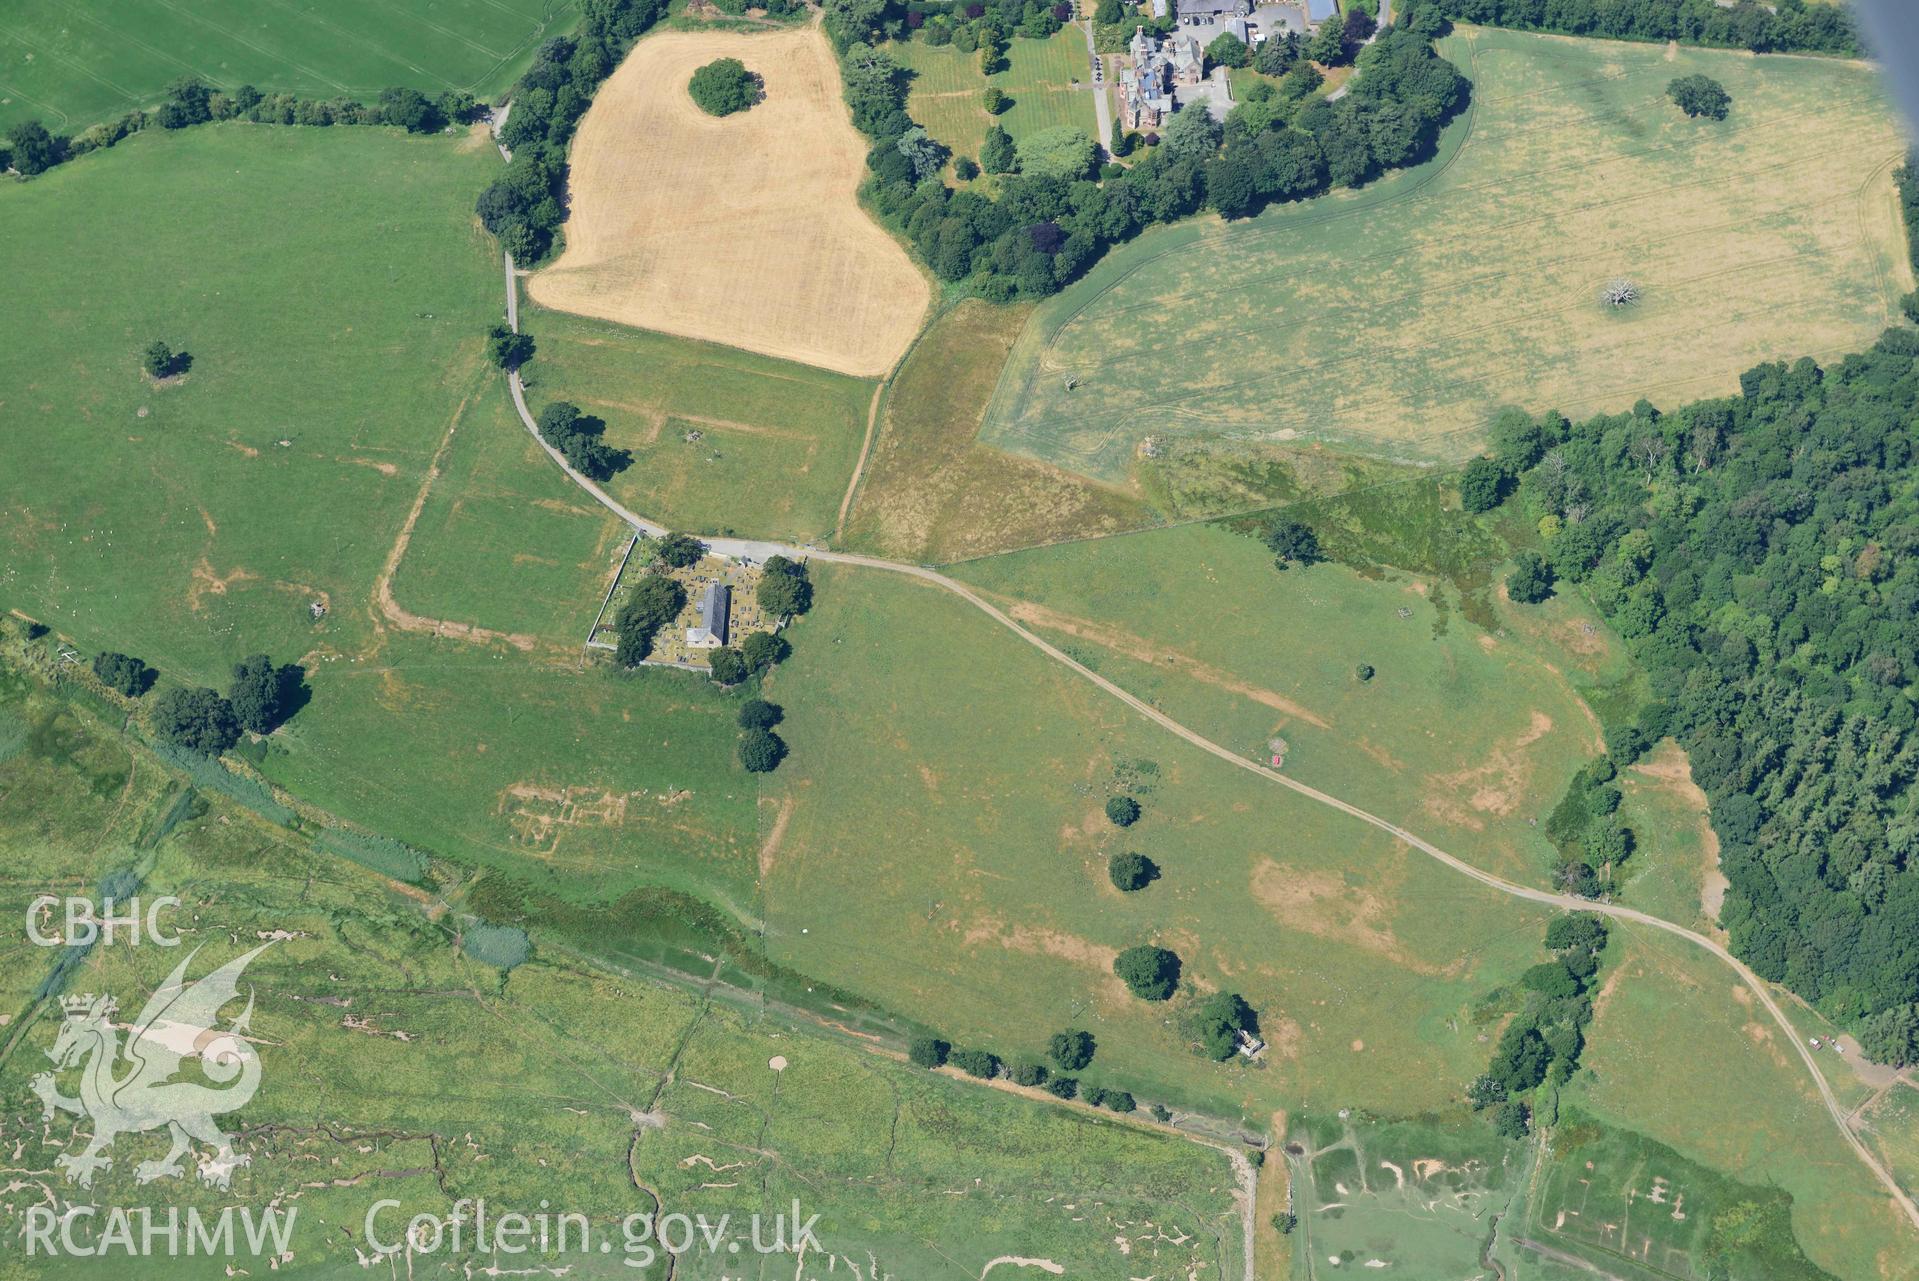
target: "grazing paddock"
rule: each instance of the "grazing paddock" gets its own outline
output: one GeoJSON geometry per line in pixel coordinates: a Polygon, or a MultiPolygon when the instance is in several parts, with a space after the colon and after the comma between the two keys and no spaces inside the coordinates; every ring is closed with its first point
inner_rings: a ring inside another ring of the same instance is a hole
{"type": "Polygon", "coordinates": [[[1015,139],[1059,124],[1079,128],[1092,137],[1098,132],[1092,92],[1085,86],[1091,72],[1082,29],[1070,24],[1045,41],[1015,37],[1008,42],[1008,68],[991,76],[981,75],[978,51],[964,52],[952,46],[932,46],[919,39],[888,44],[884,52],[914,72],[907,112],[937,140],[959,154],[977,158],[987,130],[996,121],[981,104],[984,89],[997,86],[1013,101],[996,120],[1015,139]]]}
{"type": "Polygon", "coordinates": [[[419,514],[396,561],[388,592],[399,608],[413,615],[536,638],[547,646],[574,649],[586,632],[630,536],[630,528],[579,491],[553,464],[521,426],[496,376],[469,402],[444,447],[439,470],[427,486],[419,514]]]}
{"type": "Polygon", "coordinates": [[[1446,579],[1395,572],[1382,581],[1333,562],[1279,573],[1261,541],[1202,524],[1043,548],[966,563],[955,571],[1055,643],[1067,644],[1106,676],[1222,744],[1270,760],[1270,739],[1285,740],[1284,771],[1413,829],[1463,858],[1519,882],[1544,883],[1553,851],[1532,821],[1548,814],[1574,771],[1601,749],[1597,725],[1566,672],[1567,657],[1543,639],[1498,638],[1466,618],[1457,587],[1446,579]],[[1377,669],[1368,682],[1354,674],[1361,661],[1377,669]]]}
{"type": "Polygon", "coordinates": [[[829,537],[859,454],[874,393],[874,382],[730,348],[541,309],[523,313],[523,322],[538,342],[538,358],[525,369],[530,401],[536,408],[550,400],[567,400],[605,421],[607,442],[633,452],[633,464],[610,480],[605,487],[629,508],[674,527],[713,533],[734,530],[757,537],[812,541],[829,537]]]}
{"type": "MultiPolygon", "coordinates": [[[[1487,1058],[1467,1015],[1474,1002],[1536,960],[1546,913],[1502,897],[1410,852],[1382,833],[1237,770],[1156,728],[947,593],[895,577],[815,563],[819,600],[800,626],[793,655],[768,678],[768,697],[785,706],[792,756],[762,782],[760,876],[768,959],[938,1027],[955,1041],[1011,1057],[1039,1053],[1052,1031],[1082,1025],[1101,1046],[1086,1080],[1265,1124],[1275,1110],[1365,1104],[1398,1114],[1444,1108],[1487,1058]],[[1178,1025],[1207,989],[1237,990],[1260,1012],[1263,1058],[1215,1064],[1196,1056],[1178,1025]],[[1110,970],[1116,951],[1153,938],[1181,954],[1192,986],[1167,1006],[1132,999],[1110,970]],[[1130,849],[1156,861],[1164,875],[1146,890],[1122,895],[1108,879],[1108,857],[1130,849]],[[1107,796],[1137,796],[1144,817],[1123,831],[1104,817],[1107,796]]],[[[1065,647],[1107,671],[1106,660],[1069,637],[1065,647]]]]}
{"type": "MultiPolygon", "coordinates": [[[[1606,956],[1581,1072],[1565,1101],[1599,1121],[1636,1132],[1725,1177],[1747,1185],[1754,1201],[1757,1189],[1776,1188],[1792,1197],[1790,1228],[1804,1254],[1833,1277],[1909,1281],[1919,1274],[1919,1259],[1910,1251],[1912,1227],[1837,1134],[1800,1060],[1775,1023],[1723,964],[1681,940],[1635,927],[1616,931],[1606,956]],[[1736,1106],[1702,1108],[1702,1099],[1737,1101],[1736,1106]]],[[[1616,1166],[1592,1194],[1619,1206],[1635,1181],[1643,1194],[1652,1174],[1683,1182],[1671,1168],[1649,1168],[1645,1179],[1633,1180],[1631,1169],[1616,1166]]],[[[1818,1056],[1843,1100],[1849,1069],[1838,1056],[1818,1056]]],[[[1730,1275],[1762,1277],[1805,1275],[1782,1265],[1734,1267],[1730,1275]]],[[[1602,1212],[1597,1224],[1563,1224],[1569,1234],[1595,1234],[1618,1216],[1602,1212]]],[[[1912,1187],[1915,1168],[1901,1165],[1895,1141],[1885,1147],[1896,1174],[1912,1187]]],[[[1696,1181],[1693,1194],[1704,1218],[1711,1218],[1709,1187],[1696,1181]]],[[[1879,1120],[1868,1110],[1861,1128],[1868,1143],[1880,1142],[1871,1127],[1879,1120]]],[[[1592,1153],[1579,1153],[1572,1165],[1578,1178],[1592,1153]]],[[[1641,1249],[1651,1221],[1633,1235],[1641,1249]]],[[[1553,1228],[1555,1211],[1534,1226],[1553,1228]]],[[[1755,1239],[1778,1240],[1769,1230],[1755,1239]]],[[[1666,1230],[1687,1226],[1665,1221],[1666,1230]]]]}
{"type": "Polygon", "coordinates": [[[8,190],[0,201],[0,244],[37,247],[9,257],[9,293],[20,316],[0,348],[0,511],[0,596],[88,647],[136,653],[179,679],[222,680],[237,657],[262,650],[288,661],[320,646],[348,650],[368,643],[375,585],[447,430],[481,400],[504,395],[484,367],[482,335],[501,307],[498,264],[471,214],[473,196],[500,164],[481,136],[414,138],[381,128],[297,129],[234,123],[136,136],[8,190]],[[140,352],[157,338],[193,356],[190,372],[158,385],[143,375],[140,352]],[[194,217],[155,217],[158,209],[196,210],[194,217]],[[308,613],[315,600],[329,607],[318,623],[308,613]]]}
{"type": "Polygon", "coordinates": [[[1707,819],[1707,799],[1692,781],[1689,760],[1678,744],[1668,740],[1643,760],[1622,772],[1619,782],[1624,796],[1620,811],[1622,822],[1636,832],[1650,835],[1626,866],[1626,901],[1699,931],[1711,933],[1718,931],[1718,913],[1727,885],[1718,863],[1718,840],[1707,819]]]}
{"type": "Polygon", "coordinates": [[[1904,1081],[1888,1089],[1865,1113],[1872,1135],[1874,1145],[1909,1192],[1919,1192],[1919,1079],[1919,1075],[1909,1071],[1904,1081]]]}
{"type": "MultiPolygon", "coordinates": [[[[808,1278],[892,1277],[977,1278],[1002,1255],[1044,1259],[1070,1276],[1240,1276],[1234,1176],[1223,1154],[1161,1130],[1091,1121],[1086,1115],[923,1071],[802,1019],[783,1018],[728,991],[693,993],[635,972],[586,962],[550,932],[535,931],[533,959],[505,976],[456,945],[471,921],[473,881],[447,874],[424,902],[298,833],[264,824],[215,795],[198,800],[148,753],[0,664],[0,723],[30,726],[32,741],[0,757],[0,910],[18,924],[36,894],[83,890],[140,859],[144,894],[185,896],[192,908],[162,916],[184,947],[98,947],[66,990],[111,992],[131,1009],[196,947],[191,978],[272,939],[248,970],[263,1079],[236,1132],[249,1163],[230,1194],[189,1177],[142,1187],[135,1167],[167,1150],[165,1132],[121,1133],[93,1194],[130,1206],[151,1198],[208,1216],[238,1196],[301,1207],[289,1241],[302,1275],[356,1275],[357,1232],[377,1196],[396,1198],[395,1233],[418,1211],[444,1216],[477,1194],[532,1209],[563,1186],[567,1212],[588,1216],[615,1249],[605,1255],[530,1234],[518,1266],[544,1275],[663,1278],[663,1264],[642,1270],[620,1220],[651,1205],[636,1185],[713,1224],[762,1215],[765,1242],[796,1197],[817,1220],[803,1270],[808,1278]]],[[[5,1081],[20,1098],[56,1038],[61,1008],[50,1001],[22,1020],[64,952],[32,945],[19,925],[0,936],[9,1035],[21,1036],[5,1081]]],[[[0,1115],[0,1143],[44,1158],[79,1150],[92,1124],[64,1114],[49,1127],[31,1102],[0,1115]]],[[[412,1276],[448,1278],[497,1272],[498,1253],[475,1249],[472,1234],[416,1261],[412,1276]]],[[[180,1257],[118,1272],[171,1281],[210,1276],[205,1259],[180,1257]]],[[[27,1199],[0,1205],[0,1234],[19,1236],[27,1199]]],[[[598,953],[633,941],[596,912],[598,953]]],[[[702,1253],[684,1256],[675,1275],[715,1278],[702,1253]]],[[[12,629],[0,626],[0,645],[13,660],[12,629]]]]}
{"type": "Polygon", "coordinates": [[[319,663],[312,704],[276,735],[260,768],[272,782],[358,826],[536,886],[546,895],[603,906],[639,887],[660,887],[705,898],[742,920],[751,917],[755,788],[734,760],[735,704],[702,677],[663,669],[625,676],[601,667],[531,661],[522,655],[409,635],[390,638],[376,658],[319,663]]]}
{"type": "Polygon", "coordinates": [[[227,90],[248,83],[267,91],[290,91],[313,97],[370,97],[388,86],[411,86],[433,95],[448,88],[486,96],[506,86],[527,64],[540,41],[570,26],[577,10],[572,0],[330,0],[325,4],[261,5],[242,0],[11,0],[0,19],[0,129],[35,116],[57,131],[73,131],[162,99],[166,85],[188,74],[227,90]]]}
{"type": "Polygon", "coordinates": [[[808,27],[767,33],[667,32],[642,40],[596,95],[571,148],[571,208],[563,256],[530,279],[531,296],[546,307],[747,349],[858,376],[885,373],[913,339],[932,295],[925,278],[900,246],[861,209],[856,198],[867,145],[849,122],[831,49],[817,28],[808,27]],[[695,68],[721,57],[737,57],[765,80],[765,101],[724,119],[707,116],[693,103],[686,86],[695,68]]]}
{"type": "Polygon", "coordinates": [[[1762,360],[1854,352],[1898,317],[1897,300],[1912,285],[1889,176],[1904,143],[1870,69],[1855,63],[1539,36],[1462,27],[1441,48],[1474,81],[1474,105],[1445,131],[1435,161],[1350,191],[1225,225],[1211,217],[1149,232],[1111,254],[1083,279],[1037,309],[1010,357],[982,430],[984,440],[1112,481],[1128,477],[1144,436],[1324,441],[1390,456],[1455,459],[1476,449],[1483,427],[1506,404],[1579,416],[1628,408],[1641,396],[1666,406],[1735,390],[1738,373],[1762,360]],[[1725,123],[1686,119],[1664,95],[1669,79],[1698,71],[1724,82],[1735,104],[1725,123]],[[1639,286],[1639,304],[1614,310],[1598,299],[1602,285],[1623,275],[1639,286]]]}

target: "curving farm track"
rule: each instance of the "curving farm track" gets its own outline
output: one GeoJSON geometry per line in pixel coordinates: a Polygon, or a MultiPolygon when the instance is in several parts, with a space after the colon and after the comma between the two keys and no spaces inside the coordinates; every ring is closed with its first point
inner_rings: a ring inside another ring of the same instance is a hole
{"type": "MultiPolygon", "coordinates": [[[[1213,756],[1381,830],[1458,873],[1499,892],[1524,900],[1569,911],[1592,912],[1665,932],[1701,948],[1731,968],[1760,1001],[1801,1058],[1839,1134],[1917,1230],[1919,1206],[1852,1128],[1846,1112],[1768,984],[1717,941],[1656,915],[1621,905],[1598,902],[1517,884],[1475,866],[1390,821],[1236,753],[1180,723],[1094,671],[1020,624],[967,586],[928,567],[818,548],[732,538],[703,539],[719,554],[760,559],[777,554],[906,575],[948,591],[1151,722],[1213,756]]],[[[512,397],[523,426],[577,486],[634,528],[657,537],[667,529],[630,511],[588,478],[573,469],[561,453],[541,439],[525,401],[522,381],[515,371],[508,375],[512,397]]],[[[504,257],[508,325],[518,330],[517,288],[512,258],[504,257]]]]}

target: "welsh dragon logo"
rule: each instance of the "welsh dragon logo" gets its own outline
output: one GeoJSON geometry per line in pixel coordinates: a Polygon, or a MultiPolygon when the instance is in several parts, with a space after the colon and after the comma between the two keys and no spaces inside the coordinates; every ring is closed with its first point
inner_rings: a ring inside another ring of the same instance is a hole
{"type": "Polygon", "coordinates": [[[37,1074],[31,1083],[49,1119],[59,1110],[90,1118],[95,1131],[84,1151],[56,1158],[68,1181],[88,1188],[96,1171],[112,1167],[107,1151],[118,1135],[167,1128],[172,1146],[162,1159],[142,1161],[134,1170],[139,1183],[184,1175],[182,1159],[196,1142],[213,1148],[211,1155],[195,1157],[201,1181],[224,1190],[236,1168],[248,1163],[212,1118],[244,1107],[258,1089],[261,1072],[258,1052],[246,1035],[254,1005],[251,990],[244,1010],[224,1029],[214,1028],[221,1008],[236,998],[242,970],[270,944],[249,951],[189,985],[184,977],[195,953],[189,954],[153,993],[132,1025],[115,1025],[116,1002],[109,996],[85,995],[62,997],[64,1020],[49,1056],[56,1070],[37,1074]],[[59,1093],[57,1072],[80,1067],[77,1099],[59,1093]],[[199,1059],[200,1074],[215,1085],[174,1079],[187,1059],[199,1059]]]}

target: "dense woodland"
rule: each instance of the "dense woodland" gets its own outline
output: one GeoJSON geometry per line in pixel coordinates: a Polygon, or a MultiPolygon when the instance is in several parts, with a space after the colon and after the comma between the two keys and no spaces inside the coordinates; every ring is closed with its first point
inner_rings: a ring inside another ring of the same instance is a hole
{"type": "Polygon", "coordinates": [[[1694,778],[1708,795],[1730,889],[1721,918],[1737,952],[1765,977],[1785,983],[1837,1019],[1859,1023],[1881,1058],[1915,1054],[1893,1032],[1919,998],[1919,820],[1912,783],[1919,764],[1914,694],[1919,651],[1919,331],[1892,329],[1870,349],[1824,369],[1809,359],[1760,365],[1741,377],[1741,394],[1662,413],[1643,401],[1632,412],[1580,422],[1503,420],[1495,449],[1545,538],[1546,574],[1580,584],[1630,644],[1655,699],[1622,734],[1637,744],[1670,732],[1689,750],[1694,778]]]}
{"type": "Polygon", "coordinates": [[[937,274],[950,281],[969,280],[988,299],[1045,296],[1079,275],[1110,245],[1128,240],[1145,227],[1211,208],[1228,217],[1249,216],[1271,202],[1310,198],[1336,186],[1357,187],[1389,169],[1416,163],[1433,153],[1441,125],[1466,104],[1471,86],[1431,44],[1444,22],[1437,10],[1425,5],[1357,54],[1358,73],[1349,92],[1335,103],[1310,96],[1319,82],[1297,40],[1275,43],[1270,70],[1284,79],[1242,102],[1222,125],[1203,111],[1178,111],[1147,154],[1128,165],[1094,169],[1092,148],[1015,148],[1000,129],[991,130],[978,163],[989,173],[1001,173],[996,200],[976,190],[954,191],[938,179],[947,154],[907,115],[908,74],[874,44],[904,21],[884,0],[828,0],[826,27],[840,52],[844,86],[854,124],[872,140],[866,194],[872,209],[909,239],[937,274]]]}
{"type": "Polygon", "coordinates": [[[1776,0],[1776,4],[1747,0],[1725,7],[1712,0],[1430,0],[1451,19],[1526,30],[1625,39],[1667,41],[1749,50],[1814,52],[1856,57],[1863,52],[1848,12],[1839,5],[1798,0],[1776,0]]]}

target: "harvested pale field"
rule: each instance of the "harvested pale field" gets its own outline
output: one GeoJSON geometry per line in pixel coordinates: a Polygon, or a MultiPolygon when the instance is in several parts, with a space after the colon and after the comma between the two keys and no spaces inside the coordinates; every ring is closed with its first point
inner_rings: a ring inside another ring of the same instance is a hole
{"type": "Polygon", "coordinates": [[[531,296],[548,307],[738,347],[856,375],[883,374],[906,349],[931,299],[927,282],[900,246],[861,210],[856,197],[866,147],[848,119],[831,50],[817,28],[761,34],[726,32],[665,33],[643,39],[602,88],[579,128],[571,157],[572,208],[562,258],[531,278],[531,296]],[[737,57],[765,80],[765,101],[747,111],[719,119],[705,115],[691,100],[686,87],[695,69],[720,57],[737,57]]]}

